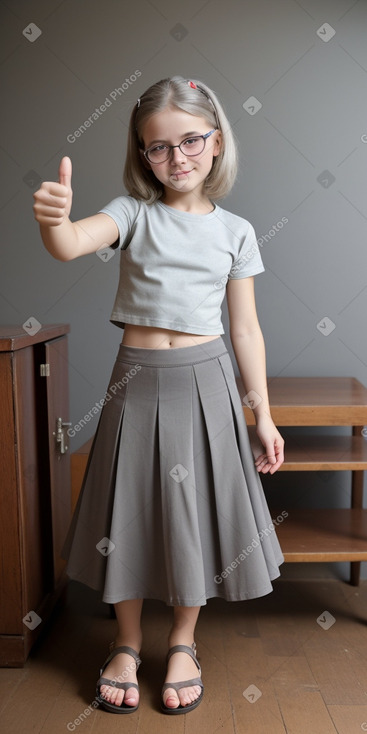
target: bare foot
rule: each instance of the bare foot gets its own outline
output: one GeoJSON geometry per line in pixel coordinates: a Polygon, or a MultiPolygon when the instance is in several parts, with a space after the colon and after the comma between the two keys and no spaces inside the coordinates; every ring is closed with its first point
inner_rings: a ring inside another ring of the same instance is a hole
{"type": "MultiPolygon", "coordinates": [[[[129,653],[118,653],[111,661],[103,672],[103,677],[118,682],[128,682],[137,683],[136,668],[136,661],[129,653]]],[[[124,689],[106,685],[101,685],[100,689],[101,697],[110,703],[119,706],[123,703],[132,707],[136,706],[139,701],[139,693],[137,689],[132,686],[125,691],[124,689]]]]}
{"type": "MultiPolygon", "coordinates": [[[[199,671],[193,659],[186,652],[176,652],[170,658],[168,662],[167,671],[165,682],[175,682],[188,680],[199,677],[199,671]]],[[[202,688],[198,685],[180,688],[177,692],[172,688],[167,688],[163,695],[163,701],[166,706],[170,708],[177,708],[179,705],[184,706],[194,702],[200,695],[202,688]]]]}

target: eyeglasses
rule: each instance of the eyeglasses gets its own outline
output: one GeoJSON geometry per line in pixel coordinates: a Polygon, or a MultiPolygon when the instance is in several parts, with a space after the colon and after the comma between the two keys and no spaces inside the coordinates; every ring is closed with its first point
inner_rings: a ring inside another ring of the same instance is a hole
{"type": "Polygon", "coordinates": [[[184,140],[178,145],[173,146],[162,144],[155,145],[143,152],[145,157],[150,163],[157,164],[162,163],[168,160],[171,154],[171,151],[175,148],[179,148],[183,155],[189,157],[198,155],[203,152],[206,144],[206,139],[214,133],[218,129],[216,128],[203,135],[191,137],[184,140]]]}

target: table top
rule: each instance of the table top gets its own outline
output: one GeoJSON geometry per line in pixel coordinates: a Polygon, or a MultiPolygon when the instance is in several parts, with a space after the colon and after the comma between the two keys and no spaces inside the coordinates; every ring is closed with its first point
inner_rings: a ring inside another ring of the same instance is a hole
{"type": "MultiPolygon", "coordinates": [[[[341,377],[314,376],[310,377],[295,377],[291,376],[277,377],[268,376],[267,380],[270,408],[274,422],[280,425],[363,425],[367,423],[367,388],[357,379],[351,376],[341,377]]],[[[249,424],[254,423],[252,410],[244,405],[245,416],[249,424]]],[[[246,394],[240,377],[236,381],[238,390],[242,400],[246,394]]]]}

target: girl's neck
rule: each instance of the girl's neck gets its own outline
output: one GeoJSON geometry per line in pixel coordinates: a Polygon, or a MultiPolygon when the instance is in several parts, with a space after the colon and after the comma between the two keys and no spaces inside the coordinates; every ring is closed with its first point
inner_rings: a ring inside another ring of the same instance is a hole
{"type": "Polygon", "coordinates": [[[200,199],[197,195],[193,196],[182,194],[178,194],[177,192],[170,190],[166,190],[160,200],[163,204],[184,212],[195,214],[209,214],[214,208],[212,203],[208,197],[204,196],[200,199]]]}

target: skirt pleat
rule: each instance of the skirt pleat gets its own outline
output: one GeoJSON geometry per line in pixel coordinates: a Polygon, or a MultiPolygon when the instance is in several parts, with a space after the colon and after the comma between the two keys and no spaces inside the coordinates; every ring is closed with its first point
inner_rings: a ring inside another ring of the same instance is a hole
{"type": "Polygon", "coordinates": [[[103,600],[110,603],[137,598],[160,599],[169,605],[200,606],[213,596],[235,601],[259,597],[272,591],[271,581],[279,576],[279,567],[284,560],[256,468],[231,360],[222,337],[220,337],[205,344],[169,350],[154,350],[125,346],[120,347],[106,395],[113,394],[103,408],[89,458],[78,503],[63,551],[69,576],[101,592],[103,600]]]}

